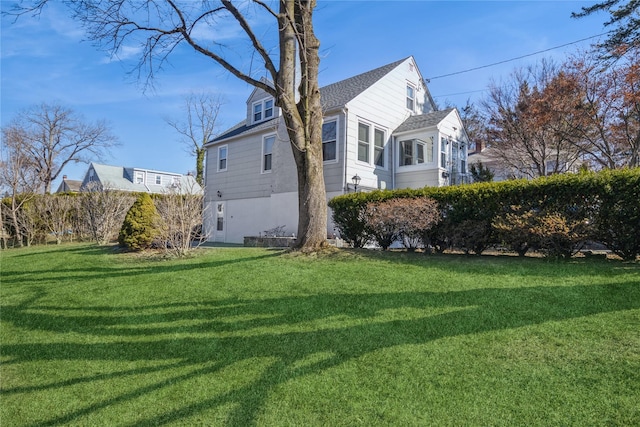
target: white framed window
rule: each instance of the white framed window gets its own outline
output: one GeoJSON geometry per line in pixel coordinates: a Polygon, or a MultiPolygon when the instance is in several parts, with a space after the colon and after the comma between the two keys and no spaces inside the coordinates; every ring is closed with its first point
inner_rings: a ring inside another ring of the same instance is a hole
{"type": "Polygon", "coordinates": [[[358,123],[358,152],[357,157],[358,161],[369,163],[370,154],[370,126],[363,123],[358,123]]]}
{"type": "Polygon", "coordinates": [[[228,146],[225,145],[218,148],[218,169],[217,167],[218,172],[227,170],[228,152],[228,146]]]}
{"type": "Polygon", "coordinates": [[[447,138],[443,137],[441,138],[440,151],[440,167],[445,168],[446,168],[447,164],[447,154],[448,144],[449,142],[447,138]]]}
{"type": "Polygon", "coordinates": [[[269,99],[264,101],[264,116],[265,120],[268,119],[272,118],[274,114],[274,103],[273,99],[269,99]]]}
{"type": "Polygon", "coordinates": [[[258,122],[262,120],[262,103],[258,103],[253,105],[253,120],[254,122],[258,122]]]}
{"type": "Polygon", "coordinates": [[[135,173],[135,182],[138,184],[143,184],[144,182],[144,172],[138,171],[136,172],[135,173]]]}
{"type": "Polygon", "coordinates": [[[374,131],[374,165],[385,168],[385,133],[383,130],[375,128],[374,131]]]}
{"type": "Polygon", "coordinates": [[[270,135],[263,138],[262,163],[262,171],[263,173],[267,172],[271,172],[272,168],[272,155],[273,147],[275,140],[275,135],[270,135]]]}
{"type": "Polygon", "coordinates": [[[219,203],[217,204],[216,225],[216,231],[221,232],[219,231],[224,231],[224,203],[219,203]]]}
{"type": "Polygon", "coordinates": [[[160,175],[156,175],[155,178],[155,184],[157,185],[161,185],[162,183],[162,176],[160,175]]]}
{"type": "Polygon", "coordinates": [[[274,99],[270,98],[254,103],[252,108],[253,116],[253,123],[255,123],[266,120],[271,119],[274,115],[274,99]]]}
{"type": "Polygon", "coordinates": [[[331,120],[323,123],[322,130],[322,147],[323,161],[333,161],[337,160],[337,120],[331,120]]]}
{"type": "Polygon", "coordinates": [[[400,141],[399,146],[399,159],[400,163],[399,166],[407,166],[416,165],[433,162],[433,141],[424,141],[417,139],[410,140],[400,141]]]}
{"type": "Polygon", "coordinates": [[[414,110],[415,112],[415,87],[409,84],[407,84],[406,89],[406,108],[413,112],[414,110]]]}

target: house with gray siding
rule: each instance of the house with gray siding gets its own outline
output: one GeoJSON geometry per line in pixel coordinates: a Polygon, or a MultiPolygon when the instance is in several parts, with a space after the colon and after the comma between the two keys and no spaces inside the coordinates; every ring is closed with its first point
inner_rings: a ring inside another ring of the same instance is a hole
{"type": "MultiPolygon", "coordinates": [[[[467,182],[467,149],[469,142],[457,109],[449,109],[438,111],[413,57],[408,57],[395,62],[321,88],[321,98],[324,111],[323,134],[324,177],[328,199],[348,192],[449,185],[467,182]]],[[[273,98],[261,89],[255,89],[248,98],[244,118],[239,124],[224,132],[206,145],[205,230],[211,241],[241,243],[245,236],[257,236],[277,227],[290,237],[297,231],[298,216],[297,181],[294,159],[284,124],[273,98]]],[[[328,236],[336,233],[329,213],[328,236]]]]}
{"type": "Polygon", "coordinates": [[[106,190],[110,190],[132,192],[143,192],[153,194],[164,194],[172,192],[177,192],[181,194],[202,194],[203,190],[192,175],[184,175],[177,173],[167,172],[134,167],[124,167],[91,163],[82,181],[81,190],[85,190],[92,185],[99,185],[106,190]]]}

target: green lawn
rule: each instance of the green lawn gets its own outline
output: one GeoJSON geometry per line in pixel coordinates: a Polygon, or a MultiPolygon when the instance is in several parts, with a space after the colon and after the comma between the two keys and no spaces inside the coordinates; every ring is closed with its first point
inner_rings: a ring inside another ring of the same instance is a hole
{"type": "Polygon", "coordinates": [[[87,245],[8,250],[1,253],[1,426],[147,426],[164,425],[297,426],[640,425],[640,264],[598,260],[561,262],[505,257],[424,256],[420,254],[341,251],[317,258],[253,248],[203,249],[197,256],[186,260],[150,259],[87,245]]]}

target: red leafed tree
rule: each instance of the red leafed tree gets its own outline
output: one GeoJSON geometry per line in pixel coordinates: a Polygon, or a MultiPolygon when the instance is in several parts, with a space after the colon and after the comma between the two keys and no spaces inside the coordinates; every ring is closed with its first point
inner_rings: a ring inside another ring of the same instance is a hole
{"type": "MultiPolygon", "coordinates": [[[[559,81],[580,97],[565,115],[566,122],[563,131],[565,135],[580,151],[588,160],[598,168],[640,167],[640,47],[628,51],[624,57],[609,63],[604,63],[593,53],[577,55],[569,60],[566,66],[567,73],[560,76],[559,81]]],[[[558,97],[567,96],[567,93],[557,93],[558,97]]]]}
{"type": "Polygon", "coordinates": [[[559,75],[559,68],[550,62],[544,61],[536,66],[515,70],[509,80],[500,85],[492,84],[489,89],[489,95],[482,103],[487,120],[487,138],[492,149],[491,154],[503,167],[516,177],[527,177],[532,178],[570,171],[579,159],[578,152],[568,139],[564,130],[566,124],[562,114],[556,114],[575,102],[572,96],[556,96],[570,91],[562,85],[554,83],[559,75]]]}

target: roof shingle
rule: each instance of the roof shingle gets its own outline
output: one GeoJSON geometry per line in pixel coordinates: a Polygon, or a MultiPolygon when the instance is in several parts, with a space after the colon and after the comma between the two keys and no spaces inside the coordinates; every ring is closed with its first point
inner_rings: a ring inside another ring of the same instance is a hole
{"type": "Polygon", "coordinates": [[[454,110],[453,108],[443,110],[419,115],[410,116],[393,133],[398,133],[435,126],[454,110]]]}
{"type": "MultiPolygon", "coordinates": [[[[370,87],[387,74],[409,58],[403,59],[346,79],[320,88],[322,108],[326,111],[342,107],[370,87]]],[[[266,122],[250,125],[244,120],[211,141],[213,143],[227,139],[231,137],[238,136],[253,130],[260,130],[273,125],[278,118],[275,118],[266,122]]]]}

